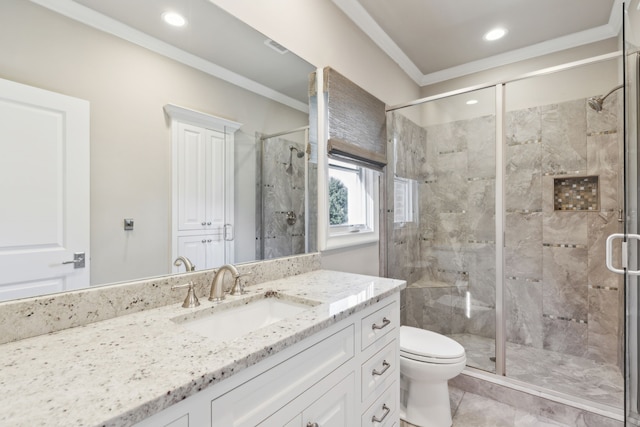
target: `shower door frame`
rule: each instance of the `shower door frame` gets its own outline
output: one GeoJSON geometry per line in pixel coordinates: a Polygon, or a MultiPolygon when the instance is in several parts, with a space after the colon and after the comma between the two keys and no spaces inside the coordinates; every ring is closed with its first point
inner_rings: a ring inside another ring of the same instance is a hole
{"type": "MultiPolygon", "coordinates": [[[[640,227],[638,213],[640,209],[638,197],[638,190],[640,186],[638,171],[640,160],[639,140],[640,118],[640,47],[633,45],[627,33],[628,15],[630,10],[633,14],[633,8],[625,4],[625,18],[623,22],[623,40],[624,46],[623,65],[624,79],[626,86],[624,92],[624,130],[625,134],[624,143],[624,190],[625,196],[624,211],[626,216],[623,233],[626,241],[629,234],[638,234],[640,227]]],[[[638,309],[640,305],[640,295],[638,291],[639,279],[637,275],[627,274],[627,270],[638,270],[640,263],[640,255],[637,244],[637,240],[633,239],[634,244],[627,244],[628,251],[627,255],[628,265],[625,271],[625,373],[625,426],[640,426],[640,397],[638,391],[640,380],[638,337],[640,330],[639,316],[638,309]]],[[[636,14],[639,6],[636,0],[636,14]]]]}
{"type": "MultiPolygon", "coordinates": [[[[512,83],[530,78],[543,76],[584,66],[621,58],[623,54],[622,50],[613,52],[550,67],[524,74],[508,80],[476,85],[460,89],[426,97],[409,102],[388,107],[386,111],[389,112],[480,90],[491,88],[495,88],[496,141],[495,145],[496,163],[496,182],[495,186],[496,196],[495,204],[496,212],[495,218],[496,230],[495,238],[496,244],[496,331],[495,354],[496,360],[495,373],[485,371],[471,367],[466,368],[473,376],[482,377],[500,377],[501,382],[507,381],[519,386],[529,386],[538,390],[549,398],[555,397],[555,392],[508,377],[506,371],[506,320],[504,304],[504,278],[505,208],[504,178],[506,171],[506,163],[504,146],[505,134],[505,127],[504,118],[506,113],[505,106],[506,85],[512,83]]],[[[565,394],[560,393],[564,399],[565,394]]]]}
{"type": "MultiPolygon", "coordinates": [[[[640,162],[638,146],[638,130],[640,126],[639,100],[640,68],[640,51],[627,54],[625,51],[624,63],[625,81],[630,83],[624,92],[625,102],[624,191],[625,195],[624,211],[626,215],[623,232],[625,237],[629,234],[637,234],[640,230],[638,219],[638,190],[640,186],[638,172],[638,166],[640,162]]],[[[638,310],[640,296],[638,290],[639,276],[628,274],[625,269],[624,279],[625,287],[625,413],[625,426],[640,426],[640,405],[638,387],[640,382],[638,336],[640,329],[638,310]]],[[[640,262],[637,244],[627,244],[628,252],[628,269],[636,270],[640,267],[640,262]]]]}

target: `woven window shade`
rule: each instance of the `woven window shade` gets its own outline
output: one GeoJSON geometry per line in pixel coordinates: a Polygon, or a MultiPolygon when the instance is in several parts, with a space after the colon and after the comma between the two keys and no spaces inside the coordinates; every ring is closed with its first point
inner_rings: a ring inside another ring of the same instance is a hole
{"type": "Polygon", "coordinates": [[[327,151],[330,157],[340,160],[347,161],[381,171],[387,163],[386,122],[385,104],[331,68],[327,66],[324,70],[324,88],[327,105],[328,139],[327,151]]]}

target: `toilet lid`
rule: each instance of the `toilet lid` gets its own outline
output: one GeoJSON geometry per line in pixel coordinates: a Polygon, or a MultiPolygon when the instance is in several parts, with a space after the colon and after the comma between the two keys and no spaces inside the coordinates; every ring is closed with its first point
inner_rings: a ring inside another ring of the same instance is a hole
{"type": "Polygon", "coordinates": [[[464,347],[452,339],[434,332],[409,326],[400,326],[400,351],[405,354],[441,359],[459,359],[465,355],[465,351],[464,347]]]}

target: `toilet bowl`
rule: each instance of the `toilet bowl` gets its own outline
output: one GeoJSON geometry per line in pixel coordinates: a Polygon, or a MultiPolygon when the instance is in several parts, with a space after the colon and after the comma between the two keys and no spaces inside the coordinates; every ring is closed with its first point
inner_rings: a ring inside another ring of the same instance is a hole
{"type": "Polygon", "coordinates": [[[460,374],[466,365],[466,357],[464,348],[454,340],[434,332],[407,326],[400,326],[400,362],[401,384],[401,418],[407,422],[420,427],[450,427],[452,422],[448,388],[448,380],[460,374]]]}

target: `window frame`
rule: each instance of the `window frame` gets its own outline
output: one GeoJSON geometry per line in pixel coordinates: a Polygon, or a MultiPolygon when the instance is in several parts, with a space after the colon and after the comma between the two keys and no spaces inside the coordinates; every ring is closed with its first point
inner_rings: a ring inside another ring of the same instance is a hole
{"type": "Polygon", "coordinates": [[[327,250],[379,242],[379,174],[375,171],[343,160],[337,161],[327,158],[326,165],[327,170],[325,183],[326,187],[326,205],[321,208],[323,221],[326,225],[325,244],[323,248],[327,250]],[[339,225],[330,225],[329,214],[329,181],[331,176],[330,169],[350,169],[353,168],[353,172],[359,174],[362,182],[362,208],[365,212],[361,215],[365,218],[365,224],[339,225]],[[340,162],[337,166],[334,162],[340,162]]]}

